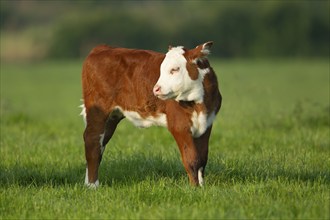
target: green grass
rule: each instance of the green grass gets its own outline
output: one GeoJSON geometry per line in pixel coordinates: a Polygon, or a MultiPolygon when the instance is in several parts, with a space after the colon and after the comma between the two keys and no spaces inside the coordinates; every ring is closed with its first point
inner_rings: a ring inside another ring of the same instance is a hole
{"type": "Polygon", "coordinates": [[[223,95],[223,107],[215,122],[210,142],[210,151],[204,188],[194,188],[189,185],[175,142],[166,129],[155,127],[139,130],[124,120],[108,145],[100,169],[101,186],[96,190],[85,189],[84,184],[85,164],[82,134],[84,126],[79,114],[81,91],[80,81],[81,61],[67,62],[52,62],[28,64],[1,64],[1,141],[0,180],[0,219],[34,218],[43,219],[93,219],[97,218],[124,219],[132,218],[209,219],[229,218],[329,219],[330,154],[329,139],[329,62],[325,60],[223,60],[212,62],[217,73],[223,95]]]}

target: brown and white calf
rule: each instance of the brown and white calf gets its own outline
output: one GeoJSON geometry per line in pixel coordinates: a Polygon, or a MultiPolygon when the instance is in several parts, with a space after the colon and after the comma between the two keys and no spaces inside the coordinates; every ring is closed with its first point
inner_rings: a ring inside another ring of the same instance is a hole
{"type": "Polygon", "coordinates": [[[207,42],[190,50],[180,47],[170,47],[166,54],[159,53],[152,51],[109,47],[104,45],[94,48],[83,63],[82,79],[83,95],[84,102],[82,114],[85,120],[86,126],[84,133],[85,153],[87,162],[85,184],[94,187],[99,185],[98,170],[106,144],[111,138],[118,124],[124,117],[139,127],[148,127],[154,125],[167,127],[178,145],[183,163],[192,185],[202,185],[205,168],[208,157],[208,144],[213,122],[220,108],[222,99],[219,90],[216,76],[206,57],[209,53],[212,42],[207,42]]]}

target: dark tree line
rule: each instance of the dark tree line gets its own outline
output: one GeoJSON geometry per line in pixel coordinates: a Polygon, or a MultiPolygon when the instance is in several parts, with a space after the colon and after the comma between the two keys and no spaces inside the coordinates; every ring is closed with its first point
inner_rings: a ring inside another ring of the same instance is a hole
{"type": "MultiPolygon", "coordinates": [[[[329,1],[188,1],[180,2],[138,1],[122,2],[95,1],[77,4],[74,0],[65,7],[69,8],[62,16],[58,16],[54,13],[50,13],[53,17],[52,36],[49,43],[48,56],[53,58],[78,57],[86,56],[89,50],[96,45],[103,43],[117,46],[150,49],[165,52],[169,44],[193,47],[206,41],[212,40],[216,43],[212,51],[215,56],[230,57],[258,57],[262,56],[273,57],[283,56],[290,57],[329,57],[329,1]]],[[[2,10],[3,16],[11,17],[7,10],[2,10]]]]}

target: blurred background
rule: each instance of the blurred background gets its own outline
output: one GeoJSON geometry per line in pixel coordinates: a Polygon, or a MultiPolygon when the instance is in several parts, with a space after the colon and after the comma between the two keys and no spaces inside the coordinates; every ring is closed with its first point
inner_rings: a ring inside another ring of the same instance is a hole
{"type": "Polygon", "coordinates": [[[329,21],[329,0],[231,0],[195,0],[175,1],[133,0],[129,1],[81,0],[0,0],[0,198],[0,219],[44,219],[119,218],[192,218],[196,219],[235,218],[329,219],[330,115],[329,21]],[[207,167],[207,187],[201,192],[187,188],[186,177],[175,142],[164,128],[138,130],[125,120],[119,125],[103,157],[100,176],[103,185],[98,192],[88,192],[82,188],[85,172],[85,160],[83,137],[84,123],[79,115],[82,95],[81,88],[81,77],[82,61],[93,47],[100,44],[153,50],[166,53],[169,45],[191,48],[207,41],[215,41],[211,51],[210,61],[217,75],[223,99],[221,110],[213,124],[209,161],[207,167]],[[183,200],[187,211],[181,212],[183,200]]]}
{"type": "Polygon", "coordinates": [[[149,1],[145,0],[127,1],[44,1],[23,0],[7,1],[1,0],[1,61],[32,61],[50,59],[84,58],[95,45],[104,43],[116,46],[156,50],[160,52],[166,52],[168,45],[183,45],[190,48],[210,40],[215,42],[212,56],[229,58],[284,57],[329,57],[329,1],[183,1],[149,1]]]}

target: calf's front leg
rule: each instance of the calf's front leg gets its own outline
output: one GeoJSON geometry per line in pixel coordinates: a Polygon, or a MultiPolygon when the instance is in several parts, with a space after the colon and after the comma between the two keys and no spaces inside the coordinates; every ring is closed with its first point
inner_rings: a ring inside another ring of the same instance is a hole
{"type": "Polygon", "coordinates": [[[197,138],[194,138],[194,143],[197,148],[200,160],[201,160],[201,167],[199,167],[198,172],[198,177],[199,185],[202,186],[203,186],[204,181],[203,180],[206,166],[208,158],[208,154],[209,140],[212,128],[212,124],[206,131],[204,134],[197,138]]]}
{"type": "Polygon", "coordinates": [[[195,186],[203,186],[203,179],[208,157],[208,144],[211,131],[211,127],[209,127],[203,135],[197,138],[194,138],[189,130],[185,130],[181,131],[170,130],[172,134],[175,139],[180,151],[183,164],[188,175],[191,184],[195,186]]]}

